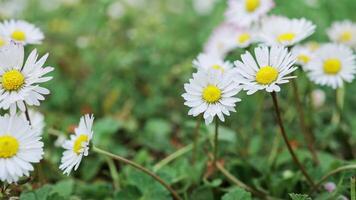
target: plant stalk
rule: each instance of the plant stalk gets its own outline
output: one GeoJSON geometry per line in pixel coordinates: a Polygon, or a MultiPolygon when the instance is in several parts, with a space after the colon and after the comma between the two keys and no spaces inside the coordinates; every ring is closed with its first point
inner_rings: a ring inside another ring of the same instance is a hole
{"type": "Polygon", "coordinates": [[[275,109],[277,119],[278,125],[279,123],[280,131],[281,133],[285,143],[293,160],[300,170],[307,180],[309,184],[313,187],[315,187],[315,185],[312,179],[303,166],[299,160],[289,142],[281,117],[280,109],[278,103],[277,96],[275,92],[272,92],[271,94],[273,101],[273,102],[275,109]]]}
{"type": "Polygon", "coordinates": [[[111,158],[119,161],[129,165],[141,171],[150,176],[158,182],[168,190],[172,195],[175,200],[182,200],[172,187],[158,176],[146,168],[132,161],[118,155],[113,154],[107,151],[101,149],[95,146],[93,146],[93,151],[98,152],[96,153],[102,154],[111,158]]]}
{"type": "Polygon", "coordinates": [[[202,119],[203,115],[199,116],[197,122],[196,121],[196,126],[194,130],[194,138],[192,154],[192,161],[191,159],[192,164],[194,164],[196,160],[197,156],[198,146],[199,140],[199,136],[200,128],[202,119]]]}
{"type": "Polygon", "coordinates": [[[214,143],[214,150],[213,165],[215,167],[217,162],[218,156],[218,134],[219,134],[218,130],[219,122],[217,118],[215,120],[215,128],[214,143]]]}

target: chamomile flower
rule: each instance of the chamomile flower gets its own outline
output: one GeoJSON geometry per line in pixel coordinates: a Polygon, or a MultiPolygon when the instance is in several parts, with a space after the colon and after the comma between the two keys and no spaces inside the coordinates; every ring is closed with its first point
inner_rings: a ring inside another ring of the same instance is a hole
{"type": "Polygon", "coordinates": [[[228,3],[228,8],[225,14],[227,22],[234,24],[240,27],[248,27],[255,22],[256,22],[269,11],[274,7],[274,4],[273,0],[229,0],[228,3]]]}
{"type": "Polygon", "coordinates": [[[221,72],[225,72],[231,70],[233,66],[230,62],[222,60],[220,57],[213,54],[207,54],[203,53],[198,55],[197,59],[193,61],[193,65],[199,70],[200,69],[211,70],[215,70],[221,72]]]}
{"type": "Polygon", "coordinates": [[[231,24],[223,23],[217,27],[213,32],[206,43],[204,47],[204,52],[211,55],[215,55],[221,58],[224,58],[231,49],[233,49],[233,45],[231,42],[232,33],[235,31],[235,27],[231,26],[231,24]]]}
{"type": "Polygon", "coordinates": [[[230,40],[230,44],[231,42],[232,49],[239,48],[245,48],[249,46],[253,43],[256,42],[256,28],[237,28],[231,35],[230,40]]]}
{"type": "Polygon", "coordinates": [[[299,19],[289,19],[285,17],[277,16],[266,17],[262,22],[260,38],[262,42],[270,46],[277,45],[290,46],[294,45],[299,42],[310,36],[310,35],[314,33],[316,26],[310,21],[303,18],[299,19]]]}
{"type": "Polygon", "coordinates": [[[197,73],[193,74],[193,78],[188,83],[184,85],[185,92],[182,96],[185,100],[185,105],[191,108],[188,113],[188,115],[197,116],[202,113],[206,124],[210,124],[213,120],[216,115],[221,121],[225,121],[224,115],[230,116],[230,112],[235,112],[235,107],[237,102],[241,101],[239,98],[233,97],[241,90],[238,83],[234,82],[230,73],[217,73],[211,70],[207,70],[201,69],[197,73]]]}
{"type": "MultiPolygon", "coordinates": [[[[36,132],[40,135],[42,135],[44,127],[45,127],[44,117],[43,114],[37,111],[32,109],[28,109],[29,116],[31,124],[31,128],[34,129],[36,129],[36,132]]],[[[26,114],[24,113],[22,113],[22,116],[24,120],[27,120],[26,114]]]]}
{"type": "Polygon", "coordinates": [[[294,47],[293,46],[292,52],[295,56],[297,58],[296,63],[297,64],[298,64],[304,68],[304,70],[308,70],[304,67],[312,60],[314,56],[314,53],[308,46],[304,45],[298,45],[294,47]]]}
{"type": "Polygon", "coordinates": [[[18,107],[21,111],[25,111],[25,104],[32,106],[39,106],[41,101],[45,99],[43,96],[49,94],[49,90],[39,85],[52,79],[52,77],[43,77],[55,68],[49,67],[43,67],[44,64],[48,56],[48,54],[37,60],[38,56],[37,51],[33,50],[27,59],[26,63],[23,66],[24,56],[24,50],[23,45],[12,42],[10,44],[0,48],[0,108],[7,110],[10,109],[10,113],[14,114],[18,107]]]}
{"type": "Polygon", "coordinates": [[[10,183],[17,182],[21,177],[25,176],[29,176],[30,171],[33,171],[32,163],[36,163],[40,162],[44,153],[43,150],[43,144],[39,135],[36,129],[32,129],[27,121],[20,116],[14,115],[6,115],[0,117],[0,179],[2,182],[6,182],[10,183]]]}
{"type": "Polygon", "coordinates": [[[89,151],[89,145],[92,138],[93,133],[92,128],[94,117],[95,116],[87,114],[80,118],[79,126],[75,129],[75,134],[70,136],[70,140],[68,140],[64,142],[63,147],[65,150],[61,159],[61,164],[59,168],[64,172],[62,173],[69,175],[73,169],[76,171],[83,157],[83,156],[87,156],[89,151]]]}
{"type": "Polygon", "coordinates": [[[344,21],[334,22],[331,27],[327,30],[327,33],[331,41],[338,43],[344,44],[351,47],[355,47],[356,49],[356,24],[348,20],[346,20],[344,21]]]}
{"type": "Polygon", "coordinates": [[[307,67],[309,71],[308,75],[311,80],[317,84],[329,86],[335,89],[343,86],[343,82],[351,82],[354,78],[356,71],[356,57],[350,48],[344,45],[338,44],[326,44],[321,47],[315,53],[315,57],[309,63],[307,67]]]}
{"type": "Polygon", "coordinates": [[[40,29],[35,26],[34,25],[22,20],[12,20],[8,21],[4,21],[1,25],[0,23],[0,34],[5,36],[6,37],[11,40],[13,40],[24,45],[29,44],[40,44],[44,38],[44,36],[40,29]]]}
{"type": "Polygon", "coordinates": [[[248,52],[247,52],[241,56],[242,61],[236,61],[235,63],[237,76],[236,81],[241,83],[249,96],[259,90],[265,90],[268,92],[280,92],[280,84],[288,83],[290,78],[296,78],[292,76],[287,76],[297,69],[297,67],[292,67],[296,60],[294,56],[285,48],[279,46],[267,47],[255,47],[255,58],[248,52]]]}
{"type": "Polygon", "coordinates": [[[0,48],[3,46],[7,45],[9,42],[9,40],[5,37],[0,34],[0,48]]]}

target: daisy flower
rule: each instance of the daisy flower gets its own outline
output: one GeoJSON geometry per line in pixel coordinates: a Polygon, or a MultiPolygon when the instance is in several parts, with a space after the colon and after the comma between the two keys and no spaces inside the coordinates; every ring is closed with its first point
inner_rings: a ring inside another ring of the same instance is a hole
{"type": "Polygon", "coordinates": [[[285,17],[279,16],[270,16],[272,17],[267,17],[262,21],[260,38],[262,42],[270,46],[277,45],[290,46],[294,45],[299,42],[310,36],[310,35],[314,33],[316,26],[310,21],[303,18],[299,19],[289,19],[285,17]]]}
{"type": "Polygon", "coordinates": [[[17,182],[21,177],[25,176],[29,176],[30,171],[33,171],[34,169],[31,163],[36,163],[40,162],[44,153],[43,148],[43,143],[40,141],[41,139],[36,129],[32,129],[27,121],[20,116],[14,115],[6,115],[0,117],[0,179],[2,182],[6,182],[10,183],[17,182]]]}
{"type": "Polygon", "coordinates": [[[24,45],[29,44],[40,44],[44,38],[44,36],[40,29],[33,25],[25,21],[19,20],[11,20],[9,21],[5,21],[1,24],[0,25],[0,35],[3,35],[11,40],[21,43],[24,45]]]}
{"type": "Polygon", "coordinates": [[[269,48],[264,46],[255,48],[255,58],[248,52],[247,52],[241,56],[242,61],[235,61],[236,71],[237,75],[235,79],[236,81],[241,83],[249,96],[259,90],[265,90],[268,92],[279,92],[280,90],[279,85],[289,82],[289,79],[296,77],[291,76],[287,76],[297,69],[297,67],[292,67],[296,60],[295,58],[286,48],[274,46],[269,48]]]}
{"type": "Polygon", "coordinates": [[[335,89],[343,86],[343,82],[351,82],[354,78],[356,71],[356,57],[350,48],[346,46],[339,44],[325,44],[316,51],[314,59],[311,60],[307,66],[309,70],[308,75],[311,80],[317,84],[329,86],[335,89]]]}
{"type": "Polygon", "coordinates": [[[0,34],[0,48],[8,44],[8,39],[0,34]]]}
{"type": "MultiPolygon", "coordinates": [[[[43,114],[37,111],[32,109],[28,109],[29,116],[31,124],[31,127],[34,129],[36,129],[36,132],[40,135],[42,135],[44,127],[45,127],[44,116],[43,114]]],[[[22,116],[24,120],[27,120],[26,114],[24,113],[22,113],[22,116]]]]}
{"type": "Polygon", "coordinates": [[[223,60],[218,56],[211,54],[207,54],[203,53],[198,55],[197,59],[193,61],[193,66],[197,68],[197,69],[214,70],[221,72],[225,72],[231,70],[233,66],[229,61],[225,61],[223,60]]]}
{"type": "Polygon", "coordinates": [[[229,44],[230,42],[231,44],[231,49],[240,48],[246,48],[248,47],[253,43],[257,41],[256,33],[255,35],[257,29],[255,27],[253,28],[236,28],[232,34],[231,35],[229,44]]]}
{"type": "Polygon", "coordinates": [[[0,108],[7,110],[10,108],[11,114],[15,113],[18,107],[21,111],[25,111],[25,104],[32,106],[39,106],[41,101],[45,99],[43,95],[49,94],[49,90],[38,85],[41,83],[46,82],[52,79],[52,77],[43,77],[55,68],[49,67],[43,67],[44,64],[48,56],[48,53],[37,61],[38,55],[36,50],[33,50],[27,59],[26,63],[23,66],[24,56],[24,49],[22,45],[11,42],[10,44],[0,48],[0,108]]]}
{"type": "Polygon", "coordinates": [[[224,115],[230,116],[230,112],[235,112],[235,104],[241,100],[238,98],[234,97],[240,90],[238,83],[234,82],[230,73],[215,73],[211,70],[207,70],[201,69],[197,73],[193,74],[193,78],[188,83],[184,85],[185,92],[182,96],[185,100],[185,105],[191,108],[188,113],[188,115],[197,116],[202,113],[206,124],[210,124],[216,115],[221,121],[224,121],[224,115]]]}
{"type": "Polygon", "coordinates": [[[274,3],[273,0],[229,0],[228,3],[228,7],[226,12],[225,15],[227,22],[230,23],[234,24],[240,27],[248,27],[255,22],[256,22],[269,11],[274,7],[274,3]]]}
{"type": "Polygon", "coordinates": [[[327,33],[331,41],[338,43],[344,44],[348,46],[355,47],[356,47],[356,24],[348,20],[346,20],[344,21],[334,22],[331,27],[327,30],[327,33]]]}
{"type": "Polygon", "coordinates": [[[224,23],[223,23],[217,27],[213,32],[206,43],[204,47],[204,52],[211,55],[215,55],[221,58],[225,57],[229,51],[233,49],[233,45],[231,42],[232,33],[235,31],[235,27],[230,24],[224,23]]]}
{"type": "Polygon", "coordinates": [[[297,64],[298,64],[304,68],[304,70],[308,70],[305,67],[311,60],[314,56],[314,52],[306,45],[298,45],[294,47],[293,46],[292,52],[295,56],[297,58],[296,63],[297,64]]]}
{"type": "Polygon", "coordinates": [[[80,118],[79,126],[75,129],[75,134],[71,135],[70,140],[65,141],[63,145],[63,147],[65,150],[61,159],[61,164],[59,168],[64,172],[62,173],[69,175],[73,169],[73,167],[76,171],[83,157],[88,155],[90,141],[91,141],[93,133],[92,128],[94,117],[95,116],[87,114],[80,118]]]}

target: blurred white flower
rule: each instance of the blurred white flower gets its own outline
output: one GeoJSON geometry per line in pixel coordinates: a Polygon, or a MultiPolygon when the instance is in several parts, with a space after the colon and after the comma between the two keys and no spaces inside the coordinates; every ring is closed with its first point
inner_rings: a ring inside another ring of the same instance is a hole
{"type": "Polygon", "coordinates": [[[214,70],[208,70],[200,69],[197,73],[193,74],[193,78],[189,80],[189,83],[184,84],[185,92],[182,96],[185,100],[184,106],[185,105],[191,108],[187,114],[195,117],[203,113],[203,117],[206,124],[210,124],[216,116],[222,121],[225,121],[224,115],[230,116],[230,112],[235,112],[236,103],[242,101],[238,98],[234,97],[241,90],[238,84],[234,82],[232,78],[230,73],[218,73],[214,70]]]}
{"type": "Polygon", "coordinates": [[[93,115],[87,114],[80,118],[79,126],[75,130],[75,134],[71,135],[70,140],[64,141],[63,147],[65,150],[61,159],[61,163],[59,168],[64,172],[62,173],[69,175],[73,169],[76,171],[83,157],[83,156],[87,156],[89,152],[89,145],[93,135],[93,131],[92,128],[94,119],[93,115]]]}
{"type": "Polygon", "coordinates": [[[200,69],[211,70],[215,70],[223,73],[228,71],[232,69],[233,65],[229,61],[225,61],[223,60],[219,57],[215,55],[209,54],[205,54],[203,53],[198,55],[197,59],[193,61],[193,66],[197,68],[198,70],[200,69]]]}
{"type": "Polygon", "coordinates": [[[356,23],[354,23],[348,20],[343,20],[345,21],[340,21],[334,22],[331,26],[327,31],[327,33],[331,41],[338,43],[339,43],[352,47],[356,48],[356,23]]]}
{"type": "Polygon", "coordinates": [[[211,13],[214,8],[214,6],[216,2],[216,0],[193,0],[192,3],[193,3],[193,7],[196,12],[201,15],[206,15],[210,13],[211,13]]]}
{"type": "Polygon", "coordinates": [[[45,55],[38,60],[38,54],[36,50],[33,50],[23,66],[24,58],[24,47],[20,44],[12,42],[11,43],[0,48],[0,108],[7,110],[8,108],[13,115],[19,107],[20,111],[25,111],[25,104],[32,106],[39,106],[41,101],[45,99],[44,95],[50,94],[49,90],[39,85],[52,79],[52,77],[44,76],[55,69],[51,67],[43,67],[44,64],[49,54],[45,55]]]}
{"type": "Polygon", "coordinates": [[[249,47],[252,43],[257,42],[257,34],[255,34],[259,31],[254,27],[250,27],[252,28],[237,28],[232,31],[231,36],[229,39],[230,40],[229,43],[231,43],[231,50],[235,49],[236,48],[245,48],[249,47]]]}
{"type": "Polygon", "coordinates": [[[4,21],[4,22],[0,24],[0,35],[2,35],[10,40],[13,40],[24,45],[29,44],[40,44],[44,38],[44,36],[40,29],[35,26],[34,25],[22,20],[10,20],[8,21],[4,21]]]}
{"type": "Polygon", "coordinates": [[[308,76],[310,80],[317,84],[331,87],[335,89],[343,86],[344,82],[351,82],[354,78],[356,71],[356,57],[353,52],[349,47],[339,44],[325,44],[316,51],[315,54],[314,59],[311,60],[306,67],[308,70],[308,76]]]}
{"type": "Polygon", "coordinates": [[[319,0],[305,0],[306,5],[308,5],[310,7],[314,8],[318,8],[319,6],[319,0]]]}
{"type": "Polygon", "coordinates": [[[303,18],[299,19],[289,19],[285,17],[279,16],[270,16],[263,19],[262,21],[260,37],[261,41],[269,46],[276,45],[291,46],[305,39],[314,33],[316,26],[310,21],[303,18]]]}
{"type": "Polygon", "coordinates": [[[274,6],[274,1],[272,0],[229,0],[228,3],[228,7],[226,12],[225,15],[227,22],[234,24],[239,27],[248,27],[254,23],[254,22],[258,22],[260,18],[267,14],[274,6]]]}
{"type": "Polygon", "coordinates": [[[324,189],[330,193],[332,193],[336,188],[336,187],[335,183],[331,182],[328,182],[324,184],[324,189]]]}
{"type": "Polygon", "coordinates": [[[262,47],[258,47],[254,50],[256,59],[253,57],[250,52],[246,51],[241,57],[242,61],[235,61],[236,71],[236,76],[235,78],[236,82],[240,82],[245,90],[246,90],[248,95],[250,95],[260,90],[265,90],[268,92],[280,92],[280,84],[288,83],[290,78],[296,78],[289,75],[298,68],[293,66],[296,60],[294,56],[285,48],[280,46],[274,46],[270,48],[265,46],[262,47]]]}
{"type": "Polygon", "coordinates": [[[62,147],[66,141],[67,140],[65,136],[63,135],[59,135],[56,140],[54,144],[56,147],[62,147]]]}
{"type": "Polygon", "coordinates": [[[144,8],[146,6],[146,2],[149,2],[145,0],[125,0],[125,3],[132,7],[137,8],[144,8]]]}
{"type": "Polygon", "coordinates": [[[41,140],[40,134],[36,132],[36,129],[31,129],[28,122],[20,116],[15,115],[9,116],[10,115],[0,116],[0,179],[2,182],[6,182],[10,183],[17,182],[20,177],[25,176],[29,176],[29,172],[34,169],[31,163],[38,163],[42,158],[44,153],[43,150],[43,142],[39,141],[41,140]]]}
{"type": "Polygon", "coordinates": [[[125,13],[125,9],[121,2],[120,1],[116,1],[114,2],[108,6],[107,10],[106,12],[109,17],[114,20],[121,18],[125,13]]]}
{"type": "Polygon", "coordinates": [[[297,58],[296,63],[302,66],[304,70],[308,70],[304,67],[313,59],[314,55],[314,52],[306,45],[295,45],[297,46],[293,47],[292,52],[295,56],[297,58]]]}
{"type": "Polygon", "coordinates": [[[325,104],[326,96],[325,92],[319,89],[316,89],[312,91],[311,96],[312,94],[311,98],[312,104],[314,108],[319,108],[323,106],[325,104]]]}
{"type": "Polygon", "coordinates": [[[231,49],[233,49],[234,45],[231,41],[233,34],[236,29],[237,28],[232,25],[227,23],[223,23],[217,27],[213,32],[204,46],[204,52],[208,54],[219,56],[219,57],[224,58],[231,49]]]}
{"type": "Polygon", "coordinates": [[[79,36],[76,41],[76,46],[79,48],[83,49],[88,47],[90,43],[90,38],[87,36],[79,36]]]}
{"type": "Polygon", "coordinates": [[[15,18],[19,17],[19,16],[27,6],[27,0],[3,0],[1,1],[0,2],[0,17],[9,18],[15,18]]]}
{"type": "MultiPolygon", "coordinates": [[[[45,127],[44,116],[43,114],[33,109],[28,109],[29,116],[31,123],[31,125],[32,129],[36,129],[36,132],[40,135],[44,134],[43,133],[44,127],[45,127]]],[[[26,114],[24,113],[22,113],[22,116],[24,120],[27,120],[26,114]]]]}

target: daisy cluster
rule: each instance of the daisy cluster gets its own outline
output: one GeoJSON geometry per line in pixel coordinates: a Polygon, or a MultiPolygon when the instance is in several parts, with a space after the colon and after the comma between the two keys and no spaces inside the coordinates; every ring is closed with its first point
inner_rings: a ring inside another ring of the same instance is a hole
{"type": "Polygon", "coordinates": [[[310,80],[316,84],[329,86],[335,89],[343,86],[344,82],[351,82],[354,78],[356,67],[355,56],[352,48],[356,48],[356,25],[349,21],[335,22],[327,31],[331,43],[321,44],[314,42],[309,42],[304,44],[300,43],[316,31],[316,25],[308,19],[302,18],[289,18],[284,16],[267,15],[276,4],[271,0],[229,0],[225,14],[225,19],[212,33],[205,45],[201,54],[193,61],[193,65],[196,69],[188,83],[184,85],[185,93],[182,95],[185,101],[185,105],[190,108],[188,114],[194,116],[202,114],[207,124],[211,123],[216,115],[222,121],[224,121],[224,115],[229,116],[231,112],[235,112],[236,103],[242,100],[236,97],[240,91],[246,91],[250,95],[260,90],[264,90],[268,92],[279,92],[281,84],[287,83],[293,78],[297,78],[293,73],[300,65],[310,80]],[[247,50],[241,55],[241,59],[231,62],[225,60],[228,55],[237,49],[247,50]]]}
{"type": "MultiPolygon", "coordinates": [[[[38,107],[50,92],[47,88],[43,87],[42,84],[51,80],[53,78],[47,74],[55,69],[45,64],[49,54],[39,57],[37,50],[35,48],[25,60],[25,48],[27,45],[40,44],[45,37],[39,28],[27,22],[19,20],[11,20],[0,23],[0,109],[8,112],[4,115],[0,117],[0,179],[2,182],[15,183],[21,178],[25,176],[30,176],[30,172],[34,170],[33,163],[39,163],[43,158],[44,152],[42,138],[43,130],[45,125],[44,121],[44,117],[41,113],[34,110],[33,107],[38,107]]],[[[75,134],[71,136],[70,140],[64,141],[63,146],[65,150],[61,162],[60,168],[64,173],[69,174],[73,168],[77,169],[83,156],[88,155],[88,146],[93,134],[92,130],[92,126],[94,118],[92,115],[86,115],[80,119],[79,127],[75,129],[75,134]]]]}

